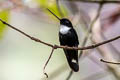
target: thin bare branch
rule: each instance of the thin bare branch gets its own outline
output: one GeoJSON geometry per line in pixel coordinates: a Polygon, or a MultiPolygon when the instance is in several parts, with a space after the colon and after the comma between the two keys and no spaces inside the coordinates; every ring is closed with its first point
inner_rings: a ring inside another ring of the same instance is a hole
{"type": "Polygon", "coordinates": [[[43,72],[46,76],[48,79],[48,75],[45,71],[45,69],[48,63],[51,58],[55,48],[52,48],[51,54],[50,55],[44,66],[43,71],[43,72]]]}
{"type": "MultiPolygon", "coordinates": [[[[69,68],[65,67],[67,66],[66,62],[65,64],[61,64],[63,65],[57,67],[56,69],[52,70],[49,74],[49,80],[55,80],[60,74],[64,74],[64,72],[69,68]]],[[[46,77],[44,77],[39,80],[46,80],[46,77]]]]}
{"type": "Polygon", "coordinates": [[[42,41],[39,39],[31,36],[20,30],[9,24],[1,19],[0,20],[3,24],[4,24],[17,31],[29,38],[30,38],[30,39],[43,44],[53,48],[54,46],[54,49],[60,48],[65,49],[69,49],[74,50],[72,49],[77,50],[83,50],[92,49],[98,47],[102,45],[116,40],[120,38],[120,36],[118,36],[108,40],[95,44],[89,45],[91,46],[83,47],[73,47],[65,46],[53,45],[49,43],[47,43],[43,41],[42,41]]]}
{"type": "Polygon", "coordinates": [[[67,80],[69,80],[73,74],[73,73],[72,69],[69,73],[69,74],[66,79],[67,80]]]}
{"type": "MultiPolygon", "coordinates": [[[[108,71],[109,71],[113,74],[116,79],[116,80],[120,80],[120,74],[118,68],[118,66],[109,64],[106,64],[106,65],[108,69],[108,71]]],[[[103,56],[105,58],[110,60],[114,60],[111,54],[110,53],[112,53],[108,50],[106,50],[105,46],[104,48],[102,47],[97,47],[96,49],[100,52],[101,56],[103,56]],[[105,53],[109,53],[110,54],[107,54],[105,53]]],[[[91,39],[93,43],[97,43],[96,42],[95,40],[91,39]]],[[[98,39],[98,41],[99,41],[99,40],[98,39]]]]}
{"type": "Polygon", "coordinates": [[[105,63],[114,64],[120,65],[120,62],[116,62],[108,61],[101,59],[100,60],[100,61],[105,63]]]}
{"type": "Polygon", "coordinates": [[[37,41],[35,42],[39,42],[48,46],[53,47],[55,47],[53,45],[42,41],[41,40],[31,36],[20,30],[9,24],[1,19],[0,20],[1,22],[11,28],[19,32],[32,40],[37,41]]]}

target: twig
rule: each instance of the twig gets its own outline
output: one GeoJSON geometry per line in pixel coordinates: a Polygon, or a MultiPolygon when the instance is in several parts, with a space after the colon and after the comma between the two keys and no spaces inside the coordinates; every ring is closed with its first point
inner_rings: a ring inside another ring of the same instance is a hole
{"type": "MultiPolygon", "coordinates": [[[[119,51],[115,48],[116,47],[112,45],[114,44],[110,43],[108,45],[110,48],[110,50],[114,50],[114,53],[117,55],[114,55],[118,57],[119,60],[120,57],[120,53],[119,55],[120,51],[119,51]]],[[[105,41],[107,39],[102,32],[100,34],[102,39],[103,38],[105,41]]]]}
{"type": "Polygon", "coordinates": [[[51,54],[50,55],[44,66],[43,71],[43,72],[46,76],[48,79],[48,75],[45,71],[45,69],[49,61],[50,60],[55,49],[56,48],[52,48],[51,54]]]}
{"type": "Polygon", "coordinates": [[[99,60],[102,62],[107,63],[120,65],[120,62],[114,62],[108,61],[101,59],[99,60]]]}
{"type": "MultiPolygon", "coordinates": [[[[64,72],[69,68],[65,67],[68,65],[66,63],[62,64],[62,65],[57,67],[56,69],[52,70],[49,74],[49,80],[55,80],[60,74],[64,74],[64,72]]],[[[46,77],[43,77],[39,80],[46,80],[46,77]]]]}
{"type": "Polygon", "coordinates": [[[49,43],[47,43],[43,41],[42,41],[39,39],[31,36],[22,31],[7,23],[1,19],[0,20],[0,21],[4,24],[17,31],[29,38],[30,38],[30,39],[43,44],[53,48],[54,46],[54,49],[60,48],[64,49],[77,50],[83,50],[92,49],[98,47],[102,45],[116,40],[120,38],[120,36],[118,36],[108,40],[95,44],[89,45],[91,46],[81,47],[73,47],[65,46],[53,45],[49,43]]]}
{"type": "MultiPolygon", "coordinates": [[[[107,67],[109,71],[113,74],[116,79],[116,80],[120,80],[120,72],[119,74],[120,71],[118,70],[118,66],[109,64],[106,64],[107,67]]],[[[104,47],[97,47],[96,49],[100,52],[101,56],[102,56],[107,59],[112,60],[114,60],[111,54],[110,55],[111,51],[108,50],[104,47]],[[105,54],[108,53],[110,54],[105,54]]],[[[91,38],[92,42],[95,43],[97,42],[91,38]]],[[[99,41],[101,40],[96,40],[99,41]]],[[[98,33],[98,32],[97,31],[97,33],[98,33]]]]}
{"type": "Polygon", "coordinates": [[[1,22],[11,28],[19,32],[32,40],[37,41],[35,42],[39,42],[48,46],[53,47],[53,45],[42,41],[41,40],[31,36],[20,30],[9,24],[1,19],[0,20],[1,22]]]}
{"type": "Polygon", "coordinates": [[[72,69],[69,73],[69,74],[66,79],[67,80],[69,80],[71,77],[73,73],[72,69]]]}

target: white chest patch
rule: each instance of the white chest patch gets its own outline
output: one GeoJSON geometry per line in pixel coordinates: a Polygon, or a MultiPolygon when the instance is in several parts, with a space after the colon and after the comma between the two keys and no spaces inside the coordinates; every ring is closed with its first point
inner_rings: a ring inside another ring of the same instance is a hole
{"type": "Polygon", "coordinates": [[[71,28],[67,27],[68,26],[61,25],[60,28],[60,33],[63,34],[67,34],[68,32],[71,28]]]}

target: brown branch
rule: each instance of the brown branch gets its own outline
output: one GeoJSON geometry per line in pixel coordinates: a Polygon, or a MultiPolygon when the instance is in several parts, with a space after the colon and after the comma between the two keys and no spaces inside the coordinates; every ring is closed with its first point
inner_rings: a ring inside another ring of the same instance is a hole
{"type": "Polygon", "coordinates": [[[71,70],[68,75],[66,79],[66,80],[70,80],[71,76],[73,75],[73,71],[71,70]]]}
{"type": "Polygon", "coordinates": [[[120,65],[120,62],[114,62],[108,61],[101,59],[99,60],[102,62],[107,63],[120,65]]]}
{"type": "Polygon", "coordinates": [[[53,45],[42,41],[41,40],[31,36],[20,30],[9,24],[1,19],[0,20],[1,22],[11,28],[19,32],[32,40],[37,41],[35,42],[39,42],[48,46],[53,47],[55,47],[53,45]]]}
{"type": "Polygon", "coordinates": [[[49,61],[50,60],[55,49],[54,47],[53,47],[50,55],[44,66],[43,71],[43,72],[46,76],[48,79],[48,75],[45,71],[45,69],[49,61]]]}
{"type": "MultiPolygon", "coordinates": [[[[65,71],[69,68],[65,67],[67,66],[66,62],[65,64],[63,64],[55,69],[49,73],[49,79],[48,80],[54,80],[61,74],[64,74],[64,70],[65,71]]],[[[47,80],[46,78],[47,77],[43,77],[39,80],[47,80]]]]}
{"type": "Polygon", "coordinates": [[[32,40],[34,40],[35,41],[43,44],[53,48],[54,46],[54,49],[60,48],[65,49],[78,50],[83,50],[92,49],[98,47],[102,45],[116,40],[120,38],[120,36],[118,36],[108,40],[95,44],[89,45],[91,46],[83,47],[73,47],[65,46],[53,45],[49,43],[47,43],[43,41],[42,41],[39,39],[31,36],[22,31],[7,23],[1,19],[0,20],[1,22],[11,28],[19,32],[32,40]]]}
{"type": "Polygon", "coordinates": [[[104,1],[92,0],[94,1],[90,0],[63,0],[66,1],[78,1],[88,3],[93,3],[102,4],[100,3],[104,4],[111,3],[115,3],[119,4],[120,2],[119,0],[115,0],[117,1],[113,0],[109,1],[105,0],[104,1]]]}
{"type": "MultiPolygon", "coordinates": [[[[114,60],[111,54],[110,55],[111,52],[110,51],[105,48],[107,47],[97,47],[97,49],[100,53],[100,55],[107,59],[112,60],[114,60]],[[105,53],[110,53],[108,54],[105,53]]],[[[107,67],[109,71],[113,74],[116,79],[116,80],[120,80],[120,72],[119,74],[120,71],[116,69],[118,69],[118,66],[114,65],[106,64],[107,67]]],[[[100,41],[102,39],[98,40],[100,39],[94,40],[92,38],[92,42],[95,43],[97,42],[95,41],[100,41]]],[[[98,33],[98,32],[97,31],[97,33],[98,33]]],[[[98,35],[97,34],[97,36],[98,36],[98,35]]]]}

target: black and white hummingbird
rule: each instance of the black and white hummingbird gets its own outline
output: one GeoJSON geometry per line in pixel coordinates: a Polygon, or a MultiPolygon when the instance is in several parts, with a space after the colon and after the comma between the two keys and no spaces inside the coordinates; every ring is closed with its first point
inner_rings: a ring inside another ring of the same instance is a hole
{"type": "MultiPolygon", "coordinates": [[[[72,24],[68,19],[64,18],[61,19],[54,14],[53,12],[48,9],[48,11],[54,15],[60,22],[59,38],[60,44],[60,45],[72,47],[78,47],[79,43],[78,37],[76,32],[75,29],[74,29],[72,24]]],[[[72,70],[76,72],[79,71],[78,55],[78,50],[73,50],[63,49],[67,59],[69,65],[72,70]]]]}

